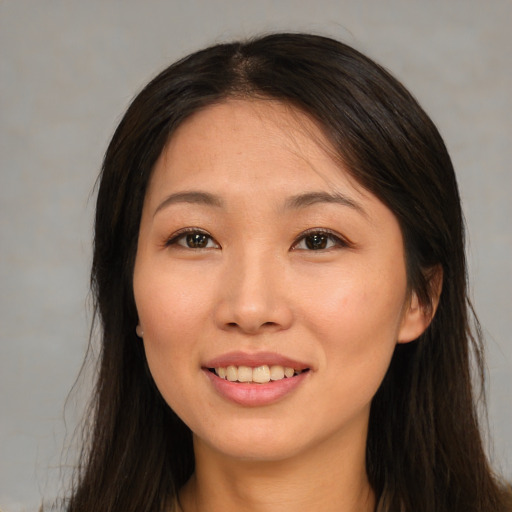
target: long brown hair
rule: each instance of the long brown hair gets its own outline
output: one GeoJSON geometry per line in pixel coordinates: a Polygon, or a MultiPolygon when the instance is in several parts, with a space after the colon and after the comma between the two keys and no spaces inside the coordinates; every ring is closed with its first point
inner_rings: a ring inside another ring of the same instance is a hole
{"type": "Polygon", "coordinates": [[[157,158],[178,125],[192,113],[229,97],[273,98],[292,105],[311,116],[320,126],[355,179],[389,206],[401,225],[405,247],[408,283],[426,307],[431,303],[431,269],[442,267],[444,279],[438,310],[428,330],[414,342],[397,347],[385,379],[372,402],[366,458],[368,476],[383,512],[485,512],[506,510],[511,498],[493,475],[482,446],[471,375],[473,362],[478,378],[483,379],[483,355],[479,329],[467,295],[463,218],[455,176],[447,150],[433,123],[406,89],[380,66],[347,45],[325,37],[301,34],[275,34],[244,42],[217,45],[198,52],[170,66],[149,83],[133,101],[117,129],[107,150],[100,178],[96,214],[92,286],[103,342],[86,441],[67,508],[70,512],[159,511],[169,505],[195,469],[191,433],[160,396],[149,373],[142,345],[135,335],[137,316],[133,295],[132,278],[142,206],[148,181],[157,158]]]}

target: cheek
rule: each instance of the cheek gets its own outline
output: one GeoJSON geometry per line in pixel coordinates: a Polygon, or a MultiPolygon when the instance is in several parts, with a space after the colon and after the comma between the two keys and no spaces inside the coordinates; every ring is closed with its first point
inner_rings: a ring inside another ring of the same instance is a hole
{"type": "Polygon", "coordinates": [[[194,383],[192,379],[197,378],[198,366],[195,358],[196,332],[198,327],[197,316],[197,303],[193,308],[186,294],[176,293],[176,283],[161,279],[155,280],[147,279],[142,286],[135,287],[137,309],[139,314],[139,319],[144,331],[143,342],[149,369],[155,383],[167,404],[181,417],[187,416],[188,407],[187,402],[187,393],[194,383]]]}
{"type": "Polygon", "coordinates": [[[146,265],[141,272],[135,273],[134,282],[134,291],[136,304],[140,322],[148,338],[154,339],[156,344],[161,343],[167,347],[169,340],[178,338],[188,340],[193,339],[193,335],[202,327],[209,313],[212,292],[211,287],[206,286],[203,279],[193,272],[170,272],[158,265],[146,265]]]}
{"type": "MultiPolygon", "coordinates": [[[[335,338],[357,341],[365,345],[374,339],[396,337],[401,319],[406,287],[405,280],[398,276],[394,279],[386,279],[378,273],[360,272],[350,274],[346,274],[342,277],[334,277],[317,280],[308,287],[303,295],[302,308],[304,317],[310,322],[310,326],[326,340],[331,340],[335,338]]],[[[357,349],[358,343],[353,347],[357,349]]]]}
{"type": "Polygon", "coordinates": [[[406,287],[404,273],[387,273],[388,277],[380,271],[372,272],[354,272],[338,280],[324,281],[321,293],[304,308],[304,317],[309,320],[308,329],[315,333],[324,350],[322,364],[328,370],[333,388],[343,386],[348,395],[361,395],[361,399],[371,399],[376,391],[386,372],[396,344],[401,321],[406,287]]]}
{"type": "Polygon", "coordinates": [[[174,408],[179,408],[179,399],[199,370],[197,358],[197,343],[204,328],[208,313],[208,302],[204,285],[189,278],[184,280],[183,273],[169,273],[161,266],[155,264],[137,268],[134,277],[134,291],[139,320],[144,332],[143,341],[149,368],[157,386],[167,402],[174,408]]]}

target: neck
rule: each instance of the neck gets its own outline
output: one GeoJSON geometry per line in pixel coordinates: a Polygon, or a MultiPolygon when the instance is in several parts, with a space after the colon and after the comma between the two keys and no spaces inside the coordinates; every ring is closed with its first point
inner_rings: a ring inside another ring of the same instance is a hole
{"type": "Polygon", "coordinates": [[[375,497],[368,481],[365,466],[365,453],[366,437],[354,443],[332,446],[332,439],[323,445],[284,460],[261,461],[234,459],[218,452],[198,439],[193,439],[196,461],[196,471],[181,493],[181,500],[184,512],[233,512],[243,510],[249,512],[284,512],[300,510],[331,512],[372,512],[375,508],[375,497]]]}

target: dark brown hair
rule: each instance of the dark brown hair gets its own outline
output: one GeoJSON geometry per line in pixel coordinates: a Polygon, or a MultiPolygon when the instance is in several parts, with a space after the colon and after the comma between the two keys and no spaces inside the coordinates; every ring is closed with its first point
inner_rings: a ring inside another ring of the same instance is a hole
{"type": "Polygon", "coordinates": [[[135,335],[137,316],[131,285],[142,206],[152,167],[175,128],[192,113],[229,97],[274,98],[302,110],[319,124],[354,178],[387,205],[399,221],[403,233],[409,286],[427,308],[431,302],[432,269],[443,268],[443,286],[437,312],[428,330],[414,342],[397,347],[385,379],[372,402],[367,448],[367,472],[382,512],[485,512],[505,510],[511,499],[492,474],[482,446],[471,376],[473,361],[477,376],[483,379],[482,350],[478,326],[467,296],[463,220],[455,176],[447,150],[435,126],[408,91],[380,66],[347,45],[325,37],[301,34],[275,34],[244,42],[217,45],[191,55],[170,66],[149,83],[133,101],[117,129],[107,150],[100,179],[96,215],[92,283],[97,315],[102,328],[102,346],[87,438],[68,507],[69,512],[158,511],[169,505],[195,468],[190,431],[161,398],[149,373],[142,345],[135,335]]]}

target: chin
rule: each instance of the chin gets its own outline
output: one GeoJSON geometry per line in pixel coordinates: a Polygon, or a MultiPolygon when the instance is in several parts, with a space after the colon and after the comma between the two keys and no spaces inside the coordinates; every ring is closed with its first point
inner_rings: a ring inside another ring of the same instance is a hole
{"type": "Polygon", "coordinates": [[[275,428],[260,426],[256,428],[238,428],[236,432],[225,430],[217,436],[201,436],[194,433],[194,445],[200,444],[205,446],[223,456],[239,460],[246,460],[268,462],[273,462],[292,458],[306,448],[297,442],[299,438],[297,432],[278,433],[275,428]]]}
{"type": "Polygon", "coordinates": [[[246,442],[235,444],[232,443],[214,446],[216,451],[229,458],[242,461],[267,462],[276,462],[290,459],[297,455],[301,450],[296,446],[286,446],[264,443],[257,443],[253,442],[246,442]]]}

